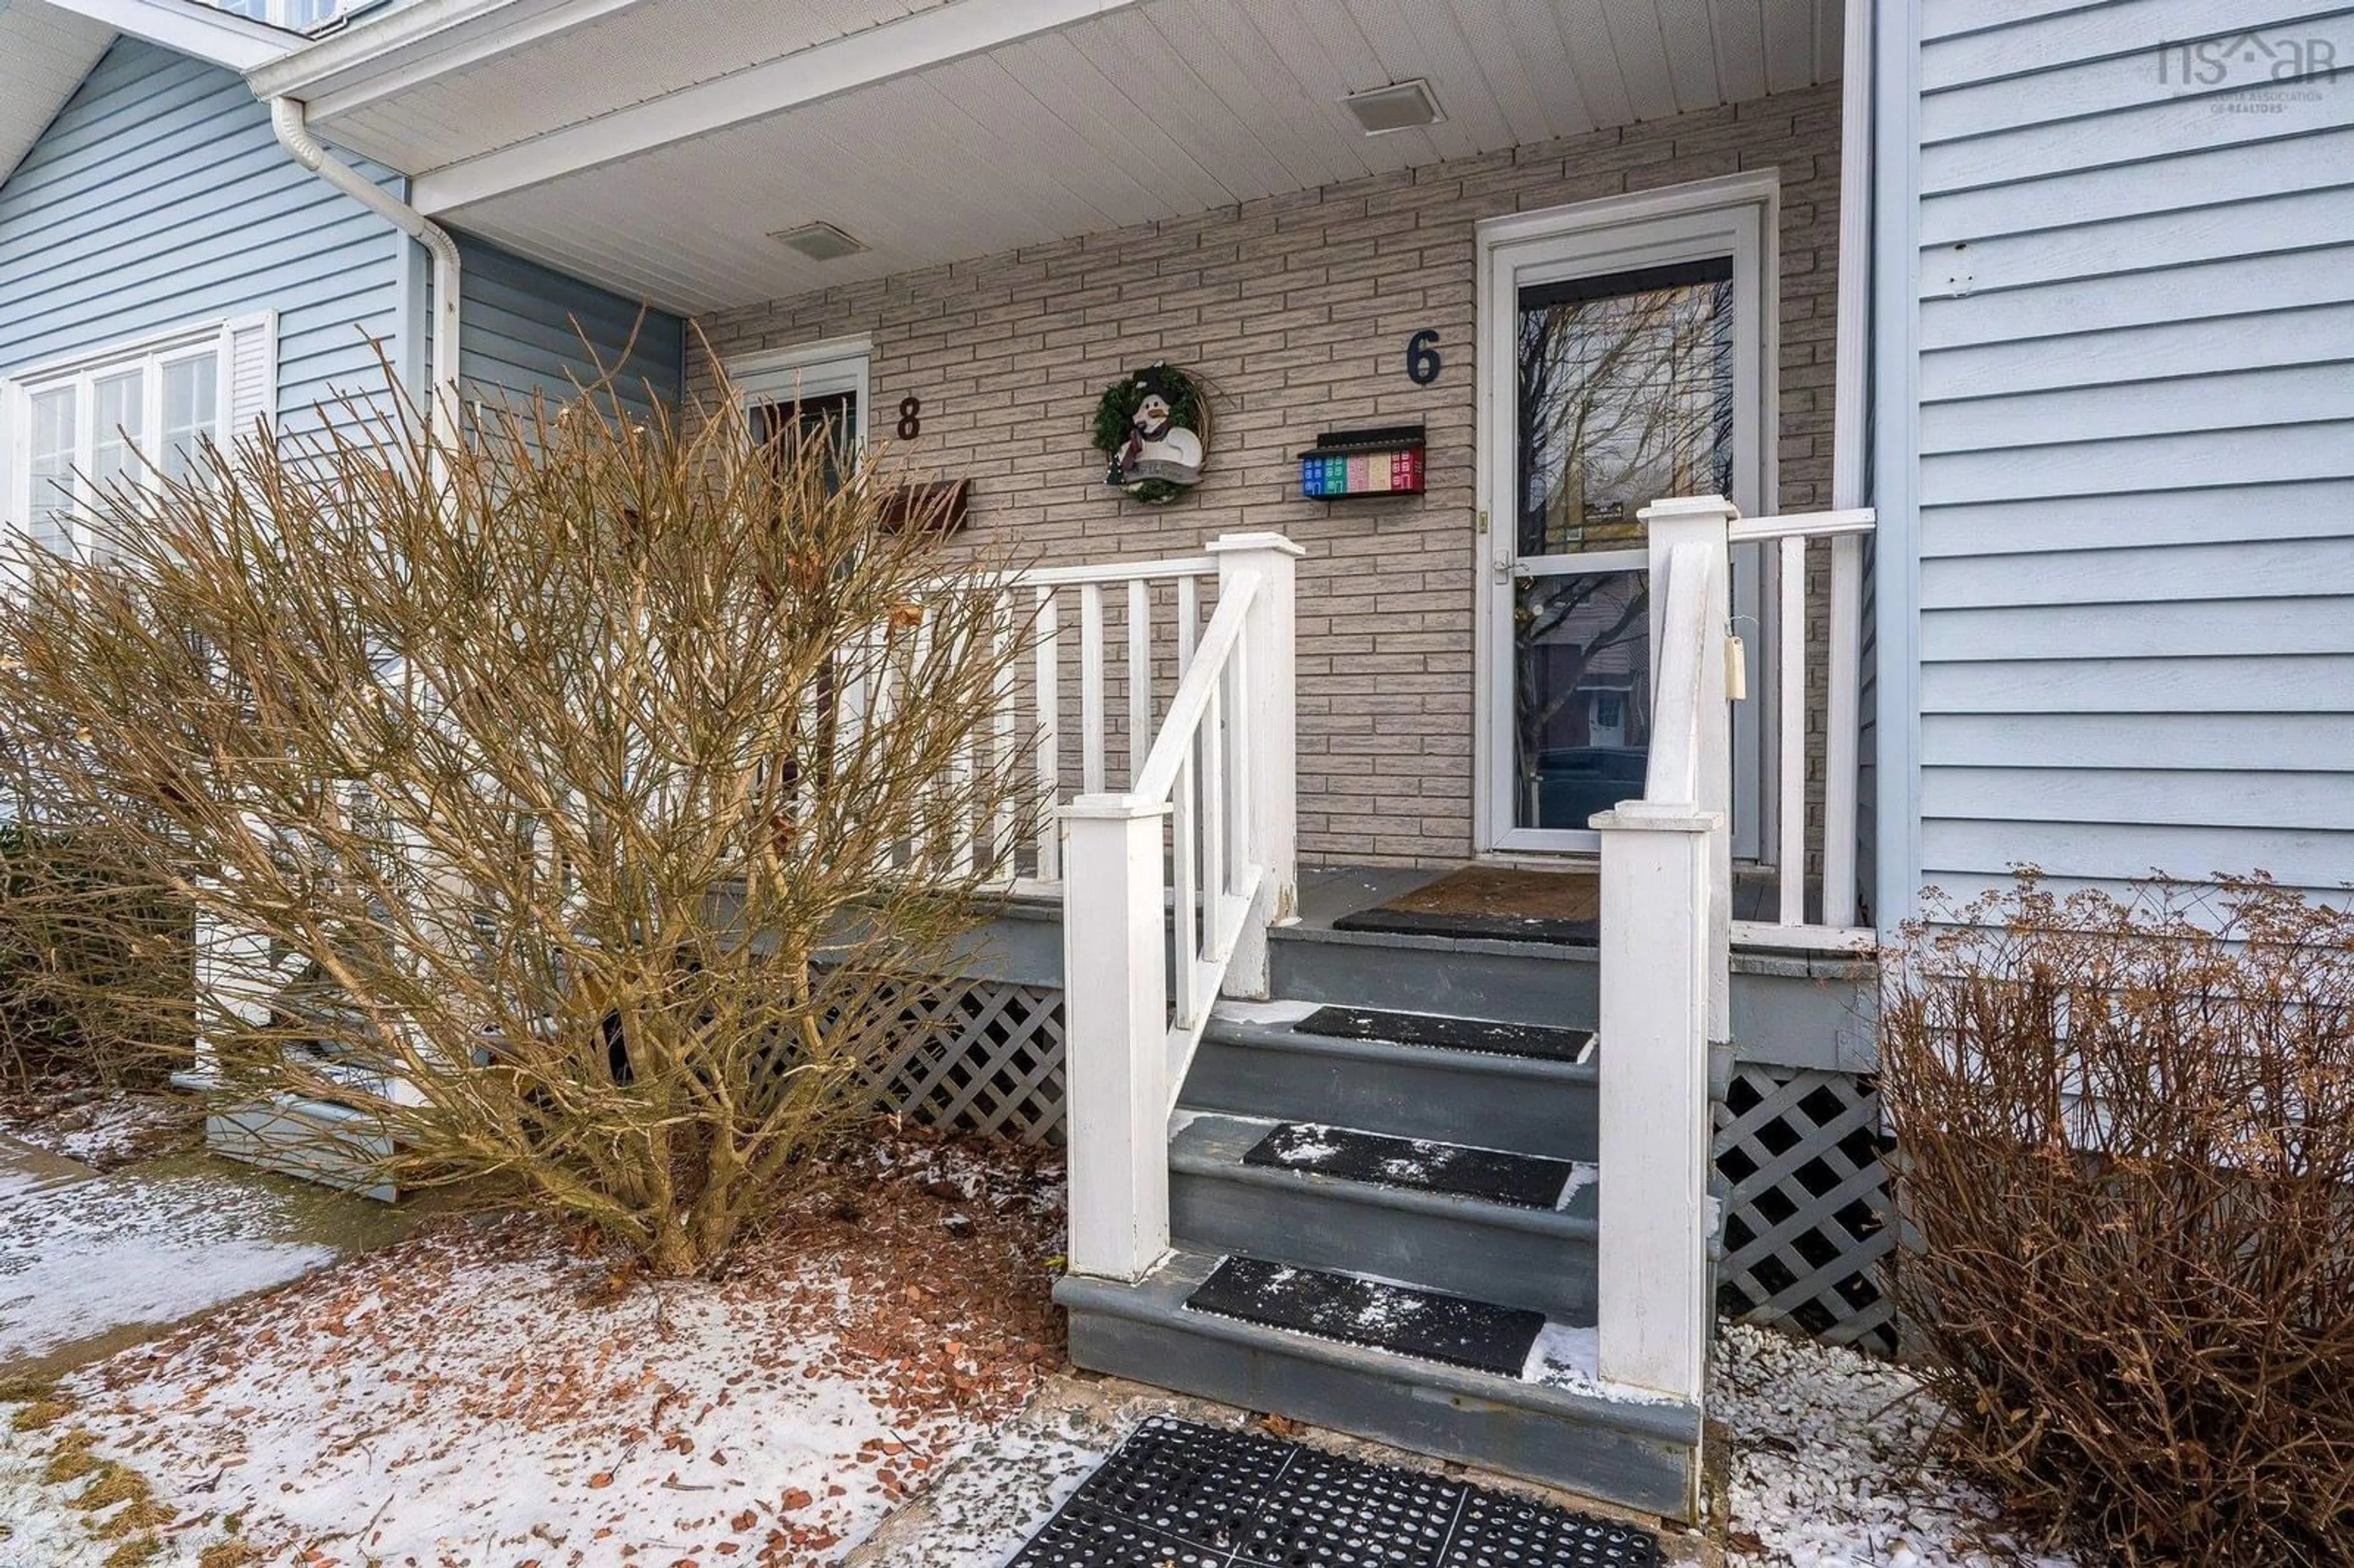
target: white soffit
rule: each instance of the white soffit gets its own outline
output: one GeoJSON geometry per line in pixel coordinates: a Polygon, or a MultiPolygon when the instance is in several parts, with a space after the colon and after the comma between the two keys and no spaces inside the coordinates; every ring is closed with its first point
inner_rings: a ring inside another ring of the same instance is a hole
{"type": "MultiPolygon", "coordinates": [[[[559,268],[677,310],[724,308],[1408,168],[1791,90],[1838,76],[1843,26],[1835,0],[1147,0],[880,79],[582,168],[546,156],[545,136],[487,159],[432,141],[437,129],[525,99],[498,61],[454,79],[429,111],[400,93],[325,128],[342,143],[418,173],[418,200],[466,228],[559,268]],[[1352,91],[1426,77],[1447,118],[1429,126],[1368,138],[1339,101],[1352,91]],[[769,237],[813,221],[835,224],[872,248],[866,254],[819,264],[793,254],[769,237]],[[485,169],[538,176],[507,186],[485,169]]],[[[778,5],[806,20],[813,0],[778,5]]],[[[748,0],[693,0],[715,12],[748,0]]],[[[836,16],[874,0],[834,0],[836,16]]]]}
{"type": "Polygon", "coordinates": [[[54,0],[55,5],[118,33],[126,34],[191,57],[242,72],[261,69],[288,54],[306,41],[302,36],[225,11],[205,0],[54,0]]]}
{"type": "Polygon", "coordinates": [[[5,181],[103,55],[115,35],[111,27],[39,0],[0,0],[0,181],[5,181]]]}

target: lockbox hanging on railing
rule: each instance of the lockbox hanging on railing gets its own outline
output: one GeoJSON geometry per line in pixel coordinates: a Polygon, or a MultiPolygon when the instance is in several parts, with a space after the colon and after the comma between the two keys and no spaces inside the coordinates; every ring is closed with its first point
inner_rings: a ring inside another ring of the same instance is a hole
{"type": "Polygon", "coordinates": [[[1303,497],[1329,501],[1424,493],[1426,429],[1417,425],[1323,431],[1315,448],[1299,453],[1303,497]]]}

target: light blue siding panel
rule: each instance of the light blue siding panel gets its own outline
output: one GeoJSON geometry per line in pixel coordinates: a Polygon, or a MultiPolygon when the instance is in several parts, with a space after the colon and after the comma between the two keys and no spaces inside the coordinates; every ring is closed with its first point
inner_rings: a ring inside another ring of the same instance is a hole
{"type": "Polygon", "coordinates": [[[1925,821],[1922,846],[1925,879],[1951,892],[1998,879],[2014,863],[2036,865],[2075,883],[2094,879],[2109,885],[2160,873],[2188,880],[2267,871],[2290,886],[2338,892],[2354,880],[2354,832],[2102,823],[2024,823],[2002,820],[1934,818],[1925,821]]]}
{"type": "Polygon", "coordinates": [[[1929,42],[1922,50],[1922,81],[1928,90],[1968,85],[2125,54],[2147,58],[2158,40],[2192,39],[2274,26],[2308,9],[2298,0],[2149,0],[2140,6],[2135,26],[2141,37],[2122,40],[2115,21],[2099,3],[2033,7],[2012,0],[1930,0],[1925,7],[1929,42]]]}
{"type": "Polygon", "coordinates": [[[1925,141],[1920,152],[1922,191],[1933,195],[2023,182],[2086,168],[2127,167],[2144,162],[2225,146],[2254,144],[2338,129],[2345,123],[2340,93],[2323,90],[2283,103],[2278,114],[2224,112],[2211,98],[2168,99],[2090,121],[2072,120],[1944,142],[1925,141]]]}
{"type": "Polygon", "coordinates": [[[1925,453],[2006,451],[2023,447],[2250,429],[2301,423],[2354,420],[2354,376],[2342,363],[2248,371],[2225,371],[2185,381],[2165,380],[1978,398],[1932,405],[1923,411],[1923,445],[1925,453]]]}
{"type": "Polygon", "coordinates": [[[2134,287],[2113,276],[1922,301],[1922,346],[1933,350],[2093,334],[2201,319],[2247,317],[2354,302],[2354,244],[2311,251],[2250,257],[2177,268],[2134,287]]]}
{"type": "Polygon", "coordinates": [[[2084,225],[2226,204],[2343,185],[2354,176],[2354,132],[2330,132],[2272,143],[2273,154],[2256,158],[2239,146],[2115,167],[2072,171],[2043,179],[1941,196],[1920,238],[1927,245],[2084,225]]]}
{"type": "MultiPolygon", "coordinates": [[[[2348,720],[2334,714],[2171,713],[2124,715],[1973,714],[1943,715],[1925,737],[1924,762],[1929,769],[2009,768],[2030,757],[2038,768],[2094,770],[2144,768],[2161,761],[2166,768],[2239,776],[2267,771],[2342,773],[2347,762],[2348,720]]],[[[2206,785],[2179,779],[2175,787],[2204,795],[2206,785]]]]}
{"type": "Polygon", "coordinates": [[[612,376],[610,392],[636,415],[643,418],[656,402],[674,408],[681,394],[685,328],[680,317],[658,312],[470,237],[461,240],[463,311],[460,375],[470,398],[503,399],[520,408],[538,394],[559,403],[576,397],[578,387],[597,381],[600,366],[612,376]]]}
{"type": "Polygon", "coordinates": [[[1904,780],[1882,782],[1914,803],[1915,854],[1881,882],[1885,904],[1929,882],[1966,895],[2001,883],[2013,863],[2040,864],[2062,889],[2168,871],[2193,877],[2266,869],[2294,886],[2330,889],[2354,877],[2354,90],[2338,83],[2235,79],[2196,91],[2159,68],[2161,43],[2253,28],[2354,59],[2354,9],[2334,0],[1925,0],[1919,45],[1898,34],[1896,110],[1882,115],[1882,158],[1916,163],[1918,185],[1892,210],[1917,215],[1918,233],[1884,230],[1881,261],[1898,289],[1917,279],[1913,332],[1884,338],[1879,384],[1901,389],[1918,438],[1893,455],[1910,503],[1904,559],[1883,560],[1879,590],[1903,586],[1917,609],[1905,668],[1891,673],[1916,725],[1904,780]]]}
{"type": "MultiPolygon", "coordinates": [[[[2009,556],[1936,557],[1921,561],[1920,600],[1925,611],[1994,606],[2130,604],[2173,620],[2186,641],[2206,637],[2204,626],[2182,603],[2231,598],[2264,600],[2325,595],[2354,601],[2354,524],[2331,536],[2300,540],[2214,539],[2182,546],[2054,553],[2023,563],[2009,556]]],[[[2229,493],[2207,497],[2218,533],[2230,528],[2235,497],[2229,493]]],[[[1983,650],[1986,657],[2008,657],[2009,650],[1997,643],[1983,650]]]]}
{"type": "MultiPolygon", "coordinates": [[[[1990,557],[2161,546],[2210,546],[2215,543],[2219,524],[2218,499],[2206,492],[2179,492],[2151,495],[2079,497],[2024,503],[2004,500],[1964,505],[1943,504],[1921,516],[1922,557],[1990,557]]],[[[2354,513],[2354,478],[2266,486],[2234,485],[2230,493],[2230,533],[2235,544],[2275,540],[2343,539],[2354,513]]],[[[1986,567],[1988,572],[2025,576],[2049,570],[2049,563],[2030,561],[1986,567]]]]}
{"type": "Polygon", "coordinates": [[[2319,830],[2354,833],[2354,775],[2344,772],[2253,772],[2235,779],[2228,793],[2214,791],[2211,779],[2167,769],[2168,758],[2153,750],[2143,767],[2096,771],[2009,767],[1935,768],[1925,779],[1924,809],[1932,817],[1981,813],[1988,819],[2021,822],[2129,822],[2169,827],[2319,830]]]}
{"type": "MultiPolygon", "coordinates": [[[[265,109],[235,74],[127,37],[116,43],[0,190],[0,374],[91,352],[193,323],[269,310],[279,317],[278,410],[281,424],[299,429],[313,406],[343,391],[376,397],[385,383],[362,334],[387,339],[398,330],[399,235],[386,222],[308,174],[275,146],[265,109]]],[[[371,177],[391,184],[390,172],[362,164],[371,177]]]]}
{"type": "MultiPolygon", "coordinates": [[[[2189,599],[2173,603],[2168,615],[2153,615],[2146,602],[1963,609],[1925,611],[1922,620],[1922,657],[1925,662],[1978,662],[1989,648],[2000,648],[2011,659],[2106,658],[2123,660],[2179,655],[2186,650],[2179,620],[2197,618],[2200,639],[2189,651],[2195,655],[2354,653],[2354,620],[2341,598],[2308,597],[2273,599],[2189,599]]],[[[2190,592],[2200,593],[2203,586],[2192,583],[2190,592]]]]}
{"type": "MultiPolygon", "coordinates": [[[[2263,69],[2224,74],[2211,86],[2179,51],[2161,48],[2170,41],[2227,36],[2236,30],[2220,16],[2185,33],[2168,33],[2137,16],[2130,35],[2114,34],[2117,51],[2075,61],[2055,59],[2040,70],[1930,89],[1923,98],[1922,132],[1925,143],[1934,143],[2024,127],[2109,118],[2155,104],[2192,103],[2210,114],[2215,96],[2253,86],[2271,86],[2263,69]]],[[[2313,47],[2326,52],[2316,58],[2354,61],[2354,15],[2311,15],[2317,7],[2291,2],[2265,7],[2271,14],[2249,25],[2280,28],[2279,37],[2300,51],[2313,47]]],[[[2137,12],[2159,9],[2145,1],[2119,8],[2137,12]]],[[[2259,112],[2236,116],[2247,120],[2293,119],[2259,112]]],[[[2284,57],[2283,69],[2296,70],[2301,53],[2284,57]]],[[[1925,57],[1925,68],[1939,51],[1932,48],[1925,57]]],[[[2284,110],[2310,101],[2283,101],[2284,110]]]]}
{"type": "MultiPolygon", "coordinates": [[[[2055,387],[2079,387],[2115,382],[2194,376],[2225,370],[2354,361],[2354,305],[2330,305],[2306,309],[2267,308],[2261,295],[2242,299],[2245,312],[2229,317],[2080,334],[2066,339],[1955,346],[1924,355],[1920,389],[1925,401],[2006,395],[2055,387]]],[[[2173,292],[2162,276],[2113,279],[2112,289],[2161,302],[2173,292]]],[[[2326,267],[2334,252],[2317,253],[2317,267],[2326,267]]]]}
{"type": "MultiPolygon", "coordinates": [[[[2354,652],[2341,655],[2246,656],[2228,654],[2137,660],[2027,660],[1930,663],[1921,670],[1920,698],[1925,718],[1943,713],[2035,713],[2090,715],[2194,713],[2346,714],[2354,708],[2354,652]]],[[[2216,811],[2226,810],[2222,789],[2211,798],[2216,811]]],[[[2036,759],[2021,756],[2020,763],[2031,767],[2036,759]]]]}

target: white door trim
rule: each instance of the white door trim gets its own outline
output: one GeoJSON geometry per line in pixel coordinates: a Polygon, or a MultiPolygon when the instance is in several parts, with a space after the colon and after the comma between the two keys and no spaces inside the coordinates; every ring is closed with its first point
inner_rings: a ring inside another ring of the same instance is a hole
{"type": "MultiPolygon", "coordinates": [[[[1475,320],[1479,369],[1476,391],[1475,671],[1474,849],[1483,856],[1595,853],[1599,843],[1592,832],[1514,829],[1500,748],[1506,736],[1513,671],[1500,667],[1497,582],[1512,559],[1513,444],[1503,438],[1503,414],[1514,397],[1513,302],[1522,281],[1619,270],[1672,259],[1734,254],[1737,307],[1751,311],[1754,327],[1742,333],[1736,347],[1738,394],[1755,412],[1736,440],[1734,497],[1745,514],[1770,514],[1778,495],[1778,171],[1768,169],[1481,221],[1476,228],[1475,320]]],[[[1771,782],[1761,778],[1750,791],[1749,834],[1771,813],[1757,790],[1771,782]]],[[[1736,728],[1754,731],[1758,718],[1753,704],[1736,710],[1736,728]]],[[[1755,617],[1755,573],[1752,572],[1739,609],[1755,617]]],[[[1757,748],[1736,733],[1734,756],[1756,759],[1757,748]]],[[[1597,567],[1620,565],[1615,556],[1596,556],[1597,567]]],[[[1751,671],[1753,691],[1766,673],[1751,671]]]]}

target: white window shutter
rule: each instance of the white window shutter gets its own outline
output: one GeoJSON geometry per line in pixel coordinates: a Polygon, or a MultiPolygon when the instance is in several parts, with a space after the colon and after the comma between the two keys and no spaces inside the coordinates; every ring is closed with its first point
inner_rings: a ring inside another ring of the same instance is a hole
{"type": "Polygon", "coordinates": [[[274,313],[231,320],[226,328],[228,369],[227,427],[231,443],[251,435],[257,420],[269,419],[274,426],[277,411],[277,361],[274,313]]]}

